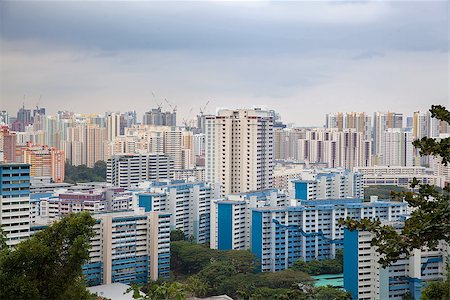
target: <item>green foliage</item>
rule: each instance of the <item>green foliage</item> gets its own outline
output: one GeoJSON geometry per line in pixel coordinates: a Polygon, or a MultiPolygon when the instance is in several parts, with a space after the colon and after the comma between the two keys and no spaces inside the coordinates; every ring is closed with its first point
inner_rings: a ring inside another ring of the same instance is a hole
{"type": "Polygon", "coordinates": [[[187,240],[187,237],[183,231],[179,229],[174,229],[176,230],[172,230],[170,234],[170,240],[171,242],[176,241],[183,241],[187,240]]]}
{"type": "Polygon", "coordinates": [[[393,196],[392,192],[397,193],[403,192],[407,192],[409,190],[407,189],[399,186],[391,185],[375,185],[373,186],[369,186],[364,188],[364,198],[365,200],[369,200],[371,195],[372,196],[378,196],[379,199],[391,199],[393,196]]]}
{"type": "Polygon", "coordinates": [[[351,294],[347,292],[341,290],[330,286],[325,286],[327,287],[318,287],[314,289],[308,299],[313,300],[351,300],[352,298],[351,294]]]}
{"type": "Polygon", "coordinates": [[[82,276],[82,266],[89,257],[90,239],[94,236],[93,227],[96,221],[86,212],[73,214],[66,217],[37,233],[29,239],[18,244],[14,250],[3,249],[0,254],[0,299],[92,299],[92,295],[84,287],[82,276]]]}
{"type": "Polygon", "coordinates": [[[198,276],[195,275],[188,278],[186,283],[187,285],[187,290],[192,297],[204,297],[207,295],[208,291],[208,284],[198,276]]]}
{"type": "MultiPolygon", "coordinates": [[[[450,137],[438,140],[433,138],[423,137],[422,139],[414,141],[413,144],[416,148],[420,149],[420,155],[429,155],[438,156],[442,158],[442,164],[447,165],[450,161],[450,137]]],[[[449,124],[450,124],[450,112],[445,107],[438,105],[432,105],[432,107],[430,110],[432,117],[436,118],[449,124]]]]}
{"type": "Polygon", "coordinates": [[[89,168],[85,165],[73,166],[66,162],[65,167],[65,182],[70,183],[94,182],[102,182],[106,181],[106,163],[103,161],[97,161],[93,168],[89,168]]]}
{"type": "Polygon", "coordinates": [[[341,249],[336,252],[336,259],[313,260],[308,262],[301,261],[303,260],[298,260],[293,264],[292,269],[304,272],[310,275],[333,274],[343,273],[343,253],[341,249]]]}
{"type": "Polygon", "coordinates": [[[213,258],[217,256],[216,251],[210,248],[205,245],[196,244],[185,241],[176,241],[171,243],[171,268],[175,275],[188,275],[195,274],[199,272],[210,263],[213,258]]]}
{"type": "MultiPolygon", "coordinates": [[[[413,189],[419,186],[418,192],[406,192],[394,193],[394,197],[398,199],[404,199],[412,209],[412,212],[409,219],[407,219],[402,229],[398,231],[390,226],[384,225],[378,220],[371,220],[365,219],[358,221],[349,219],[341,220],[341,225],[345,225],[349,230],[367,230],[374,234],[371,244],[377,247],[378,251],[381,255],[379,262],[385,267],[396,261],[403,255],[408,256],[413,249],[420,249],[426,247],[433,249],[442,240],[450,243],[450,186],[445,187],[443,190],[430,185],[425,184],[419,185],[415,178],[411,184],[413,189]]],[[[438,140],[426,137],[413,143],[415,147],[420,148],[420,155],[431,155],[440,157],[445,166],[450,160],[450,138],[438,140]]],[[[448,123],[450,122],[450,112],[441,106],[433,106],[430,110],[432,116],[448,123]]]]}
{"type": "Polygon", "coordinates": [[[450,299],[450,267],[448,264],[447,269],[447,276],[445,280],[443,281],[436,281],[428,283],[424,289],[422,291],[420,300],[446,300],[450,299]]]}
{"type": "Polygon", "coordinates": [[[177,282],[165,282],[161,284],[153,284],[148,292],[143,296],[141,296],[140,291],[138,286],[133,284],[124,294],[132,292],[133,299],[146,300],[183,300],[187,298],[187,293],[185,285],[177,282]]]}
{"type": "Polygon", "coordinates": [[[257,286],[260,287],[264,286],[271,288],[290,288],[293,284],[303,283],[312,285],[314,280],[307,274],[303,272],[290,269],[287,269],[282,271],[276,272],[265,272],[257,274],[257,286]]]}

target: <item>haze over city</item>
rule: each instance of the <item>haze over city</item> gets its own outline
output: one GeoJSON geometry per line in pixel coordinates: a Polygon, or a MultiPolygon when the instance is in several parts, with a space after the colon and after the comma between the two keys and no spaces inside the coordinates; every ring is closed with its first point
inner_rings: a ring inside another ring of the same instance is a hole
{"type": "Polygon", "coordinates": [[[269,2],[46,2],[0,2],[1,26],[0,97],[3,109],[16,110],[23,104],[32,107],[38,103],[53,114],[58,110],[69,110],[81,113],[100,113],[134,109],[141,113],[161,102],[166,98],[178,107],[179,120],[194,117],[200,107],[210,100],[207,112],[214,113],[216,107],[240,108],[264,105],[279,112],[285,122],[301,125],[323,125],[325,113],[337,111],[400,111],[410,114],[415,110],[426,110],[432,104],[445,103],[449,93],[448,62],[448,1],[424,2],[269,2]]]}
{"type": "Polygon", "coordinates": [[[450,142],[449,79],[450,1],[4,1],[0,0],[0,299],[178,300],[283,300],[421,300],[450,299],[450,142]]]}

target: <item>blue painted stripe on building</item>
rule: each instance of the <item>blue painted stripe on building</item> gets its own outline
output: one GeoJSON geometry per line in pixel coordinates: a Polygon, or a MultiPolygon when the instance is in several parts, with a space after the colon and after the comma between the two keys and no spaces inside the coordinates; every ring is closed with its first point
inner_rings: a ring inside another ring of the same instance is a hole
{"type": "Polygon", "coordinates": [[[308,200],[307,196],[308,194],[307,190],[308,186],[309,185],[305,182],[296,181],[294,184],[295,194],[295,199],[308,200]]]}
{"type": "Polygon", "coordinates": [[[150,194],[139,194],[138,197],[139,207],[143,207],[145,210],[145,212],[149,212],[152,211],[152,195],[150,194]]]}
{"type": "MultiPolygon", "coordinates": [[[[262,257],[262,212],[258,211],[252,211],[252,217],[251,246],[251,250],[254,255],[261,261],[262,257]]],[[[261,265],[259,266],[260,270],[261,270],[261,265]]]]}
{"type": "Polygon", "coordinates": [[[358,244],[358,231],[350,231],[345,228],[344,231],[344,263],[343,267],[344,279],[344,289],[351,293],[353,299],[358,299],[358,244]]]}
{"type": "Polygon", "coordinates": [[[232,203],[219,203],[218,206],[218,250],[232,250],[232,219],[233,207],[232,203]]]}

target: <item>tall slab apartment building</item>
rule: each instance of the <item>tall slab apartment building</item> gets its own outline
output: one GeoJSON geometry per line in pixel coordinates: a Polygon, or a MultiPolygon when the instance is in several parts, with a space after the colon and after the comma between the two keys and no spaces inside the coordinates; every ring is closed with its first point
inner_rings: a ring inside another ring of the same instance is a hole
{"type": "Polygon", "coordinates": [[[273,157],[273,120],[269,112],[259,109],[240,109],[236,110],[222,109],[214,116],[205,116],[205,131],[206,139],[205,143],[206,153],[206,181],[221,184],[221,194],[225,195],[260,190],[272,187],[273,157]]]}

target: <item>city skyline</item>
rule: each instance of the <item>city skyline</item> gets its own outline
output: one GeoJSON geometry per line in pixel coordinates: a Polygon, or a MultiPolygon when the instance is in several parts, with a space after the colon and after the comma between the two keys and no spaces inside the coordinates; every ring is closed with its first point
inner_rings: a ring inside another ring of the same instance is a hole
{"type": "Polygon", "coordinates": [[[290,3],[259,2],[255,3],[80,3],[2,2],[2,15],[1,107],[13,112],[25,102],[26,107],[43,106],[52,114],[59,110],[69,110],[81,113],[136,110],[141,114],[160,103],[169,111],[165,98],[178,107],[179,120],[194,117],[208,100],[207,113],[214,113],[217,107],[242,108],[263,105],[280,113],[284,122],[307,126],[322,125],[324,113],[342,111],[401,111],[410,116],[414,110],[426,111],[431,104],[445,104],[448,100],[448,2],[418,3],[290,3]]]}

